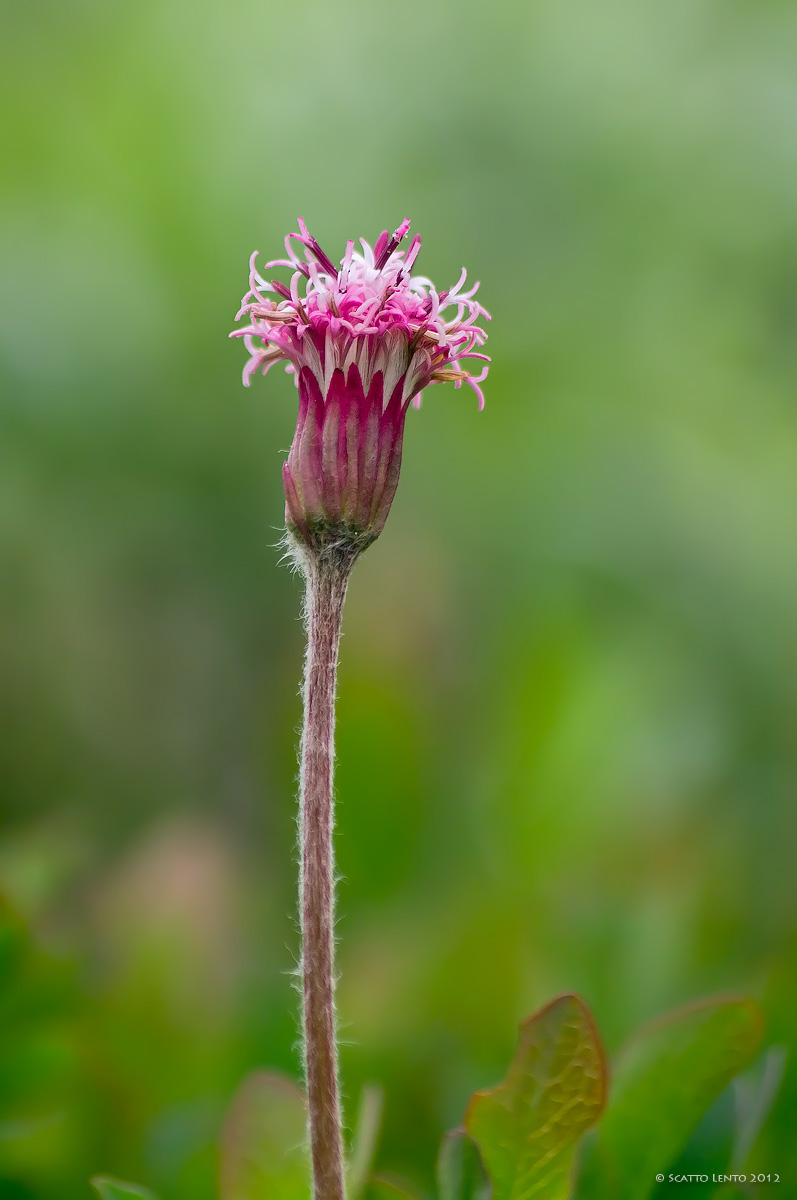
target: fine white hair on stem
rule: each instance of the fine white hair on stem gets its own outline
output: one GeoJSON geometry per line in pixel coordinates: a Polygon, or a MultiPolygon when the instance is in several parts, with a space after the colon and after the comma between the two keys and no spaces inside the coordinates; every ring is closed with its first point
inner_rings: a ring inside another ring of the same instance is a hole
{"type": "Polygon", "coordinates": [[[308,1102],[309,1133],[315,1200],[345,1200],[342,1102],[338,1074],[338,1033],[335,1000],[335,892],[337,880],[334,861],[334,735],[337,669],[343,607],[350,572],[358,553],[339,538],[331,538],[329,545],[314,551],[288,536],[286,549],[305,580],[303,618],[307,641],[303,686],[303,719],[300,744],[298,837],[300,874],[299,901],[301,940],[302,1053],[308,1102]]]}

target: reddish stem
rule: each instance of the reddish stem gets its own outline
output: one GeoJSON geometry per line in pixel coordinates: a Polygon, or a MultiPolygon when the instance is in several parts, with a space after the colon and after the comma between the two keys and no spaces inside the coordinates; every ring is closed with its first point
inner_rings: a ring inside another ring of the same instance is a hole
{"type": "Polygon", "coordinates": [[[304,718],[301,742],[300,773],[300,912],[302,936],[302,1018],[314,1194],[314,1200],[345,1200],[342,1116],[339,1095],[335,1005],[334,926],[335,886],[333,835],[334,817],[333,785],[336,676],[343,606],[352,560],[349,555],[315,554],[302,558],[307,587],[305,613],[308,643],[304,683],[304,718]]]}

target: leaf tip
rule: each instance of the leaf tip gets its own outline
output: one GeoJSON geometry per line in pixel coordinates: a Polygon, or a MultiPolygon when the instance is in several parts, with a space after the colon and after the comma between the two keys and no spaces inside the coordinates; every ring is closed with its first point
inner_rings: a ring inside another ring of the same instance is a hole
{"type": "Polygon", "coordinates": [[[98,1174],[90,1178],[90,1184],[103,1200],[156,1200],[154,1194],[148,1189],[139,1185],[117,1179],[111,1176],[98,1174]]]}
{"type": "Polygon", "coordinates": [[[574,992],[563,992],[546,1002],[531,1014],[522,1020],[519,1027],[521,1043],[535,1026],[549,1019],[557,1019],[563,1022],[569,1019],[580,1023],[597,1058],[599,1083],[596,1119],[604,1112],[608,1098],[609,1076],[608,1059],[595,1020],[589,1007],[580,995],[574,992]]]}

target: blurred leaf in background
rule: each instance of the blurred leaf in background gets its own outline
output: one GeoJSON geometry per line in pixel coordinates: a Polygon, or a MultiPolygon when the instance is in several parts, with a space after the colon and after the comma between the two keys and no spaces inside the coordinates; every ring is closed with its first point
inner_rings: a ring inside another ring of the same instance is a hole
{"type": "Polygon", "coordinates": [[[147,1189],[134,1184],[128,1183],[104,1176],[97,1176],[91,1181],[102,1200],[156,1200],[153,1194],[147,1189]]]}
{"type": "Polygon", "coordinates": [[[761,1015],[755,1005],[741,999],[706,1000],[670,1014],[635,1033],[613,1069],[610,1102],[586,1160],[578,1190],[580,1200],[614,1195],[623,1200],[643,1200],[656,1193],[655,1178],[673,1173],[722,1175],[731,1169],[731,1142],[713,1148],[719,1160],[705,1163],[696,1143],[690,1143],[691,1155],[678,1159],[709,1109],[730,1082],[749,1065],[759,1045],[762,1033],[761,1015]]]}
{"type": "Polygon", "coordinates": [[[264,1072],[249,1077],[241,1087],[226,1119],[221,1149],[220,1200],[304,1200],[310,1193],[310,1168],[306,1146],[307,1108],[304,1095],[297,1085],[286,1079],[264,1072]]]}
{"type": "Polygon", "coordinates": [[[300,655],[297,584],[276,561],[282,511],[280,463],[291,438],[297,396],[279,374],[241,389],[242,348],[226,341],[254,248],[272,257],[300,214],[331,255],[409,215],[425,240],[418,267],[445,288],[466,263],[493,318],[485,413],[461,391],[437,386],[408,421],[402,484],[385,535],[358,567],[347,608],[340,689],[339,823],[343,1062],[350,1119],[364,1081],[380,1080],[387,1100],[376,1170],[431,1192],[437,1147],[474,1090],[503,1075],[519,1018],[561,990],[585,995],[611,1052],[652,1015],[729,988],[761,997],[772,1041],[790,1050],[781,1087],[748,1161],[796,1179],[797,881],[793,872],[797,450],[796,9],[782,0],[679,0],[664,6],[578,0],[405,5],[400,16],[361,0],[291,9],[273,4],[30,0],[1,15],[0,350],[0,886],[61,983],[36,982],[25,1012],[50,1005],[37,1069],[7,1025],[3,1123],[64,1116],[0,1147],[5,1193],[20,1200],[85,1200],[91,1174],[143,1181],[169,1200],[214,1196],[221,1117],[241,1078],[260,1065],[295,1074],[293,794],[300,655]]]}

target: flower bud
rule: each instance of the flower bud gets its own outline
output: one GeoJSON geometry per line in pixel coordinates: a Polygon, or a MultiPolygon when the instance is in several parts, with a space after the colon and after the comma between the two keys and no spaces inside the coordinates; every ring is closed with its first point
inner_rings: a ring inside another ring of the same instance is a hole
{"type": "Polygon", "coordinates": [[[296,432],[283,472],[287,527],[294,540],[313,553],[333,545],[344,545],[356,554],[372,542],[383,529],[398,484],[405,418],[409,404],[419,408],[422,389],[436,382],[453,381],[457,388],[469,383],[484,406],[480,384],[488,373],[485,365],[478,376],[462,369],[462,359],[490,360],[476,348],[483,346],[487,334],[475,322],[489,315],[473,297],[479,284],[464,292],[465,270],[454,288],[438,294],[429,280],[409,274],[421,246],[416,235],[406,253],[398,248],[410,225],[405,220],[390,238],[385,230],[372,248],[364,241],[359,255],[350,241],[338,270],[299,221],[300,232],[286,237],[286,259],[269,262],[266,268],[287,267],[293,272],[289,284],[262,279],[255,268],[256,253],[250,261],[250,286],[236,320],[247,314],[250,323],[229,335],[243,337],[251,357],[243,371],[246,386],[255,370],[264,373],[282,359],[298,384],[299,408],[296,432]],[[292,241],[304,248],[305,258],[298,256],[292,241]]]}

